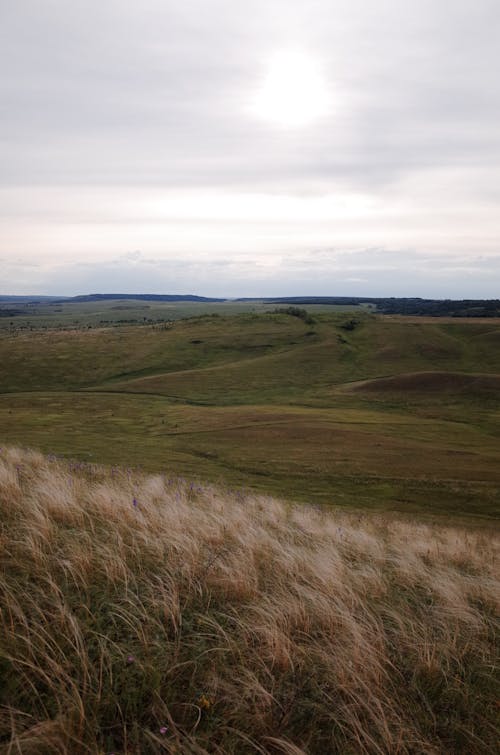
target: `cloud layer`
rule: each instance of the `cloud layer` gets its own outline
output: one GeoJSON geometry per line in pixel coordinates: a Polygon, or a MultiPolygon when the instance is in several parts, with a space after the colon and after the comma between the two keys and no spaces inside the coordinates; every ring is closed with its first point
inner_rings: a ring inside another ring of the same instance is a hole
{"type": "Polygon", "coordinates": [[[448,296],[498,296],[493,271],[498,270],[499,238],[500,91],[498,87],[500,8],[494,0],[457,0],[451,5],[422,0],[344,1],[257,0],[249,4],[210,0],[175,3],[170,0],[145,0],[143,4],[18,0],[0,9],[0,165],[0,265],[3,293],[41,292],[66,294],[110,289],[238,295],[295,293],[448,296]],[[328,114],[303,128],[287,128],[252,116],[252,103],[275,54],[289,49],[311,57],[324,73],[331,99],[328,114]]]}

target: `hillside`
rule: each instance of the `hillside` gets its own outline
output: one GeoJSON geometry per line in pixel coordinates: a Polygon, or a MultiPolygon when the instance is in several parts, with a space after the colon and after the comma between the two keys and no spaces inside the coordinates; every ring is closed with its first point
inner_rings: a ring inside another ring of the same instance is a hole
{"type": "Polygon", "coordinates": [[[199,296],[190,294],[188,295],[149,294],[122,294],[112,293],[110,294],[95,294],[79,295],[69,298],[65,296],[62,300],[65,304],[74,303],[89,302],[107,300],[127,300],[177,302],[222,302],[226,299],[199,296]]]}
{"type": "Polygon", "coordinates": [[[315,503],[483,520],[500,516],[500,322],[496,320],[452,320],[378,317],[368,313],[315,313],[307,320],[286,313],[266,312],[223,316],[202,316],[163,325],[4,331],[0,334],[0,422],[2,442],[28,445],[72,458],[143,466],[148,471],[160,471],[168,464],[185,474],[315,503]]]}
{"type": "Polygon", "coordinates": [[[498,587],[498,539],[486,531],[411,523],[388,516],[357,516],[290,505],[242,491],[228,491],[170,475],[144,476],[124,466],[109,468],[45,458],[38,453],[3,447],[0,454],[1,559],[0,584],[0,750],[5,753],[191,753],[310,753],[479,753],[496,753],[498,701],[494,673],[498,587]]]}

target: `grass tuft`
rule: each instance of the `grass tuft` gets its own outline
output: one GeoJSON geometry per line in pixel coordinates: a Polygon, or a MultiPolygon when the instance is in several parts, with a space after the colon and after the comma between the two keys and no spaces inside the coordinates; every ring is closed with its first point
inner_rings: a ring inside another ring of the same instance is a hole
{"type": "Polygon", "coordinates": [[[144,476],[127,469],[65,462],[9,447],[0,452],[0,603],[0,752],[5,753],[310,753],[494,753],[497,745],[498,688],[494,684],[499,602],[498,539],[490,532],[414,523],[382,515],[364,516],[291,506],[264,496],[238,494],[165,475],[144,476]]]}

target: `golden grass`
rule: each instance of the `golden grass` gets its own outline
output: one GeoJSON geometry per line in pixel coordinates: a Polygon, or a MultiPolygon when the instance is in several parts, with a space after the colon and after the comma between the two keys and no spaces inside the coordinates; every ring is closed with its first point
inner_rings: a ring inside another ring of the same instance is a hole
{"type": "Polygon", "coordinates": [[[129,470],[65,463],[11,447],[0,452],[0,602],[0,749],[1,753],[288,753],[495,753],[498,700],[495,694],[495,644],[500,597],[497,573],[499,542],[493,533],[419,524],[381,516],[363,517],[288,505],[269,498],[217,489],[182,479],[140,475],[129,470]]]}

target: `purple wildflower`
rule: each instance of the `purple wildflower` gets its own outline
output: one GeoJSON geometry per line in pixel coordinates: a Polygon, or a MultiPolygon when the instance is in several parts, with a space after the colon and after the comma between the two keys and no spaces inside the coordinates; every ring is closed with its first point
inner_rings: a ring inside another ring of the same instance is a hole
{"type": "Polygon", "coordinates": [[[161,726],[159,730],[160,734],[164,735],[166,734],[168,729],[167,728],[166,726],[161,726]]]}
{"type": "Polygon", "coordinates": [[[131,654],[127,656],[127,663],[130,664],[134,662],[135,661],[135,657],[131,654]]]}
{"type": "Polygon", "coordinates": [[[133,506],[136,507],[138,506],[138,501],[134,496],[133,501],[133,506]]]}

